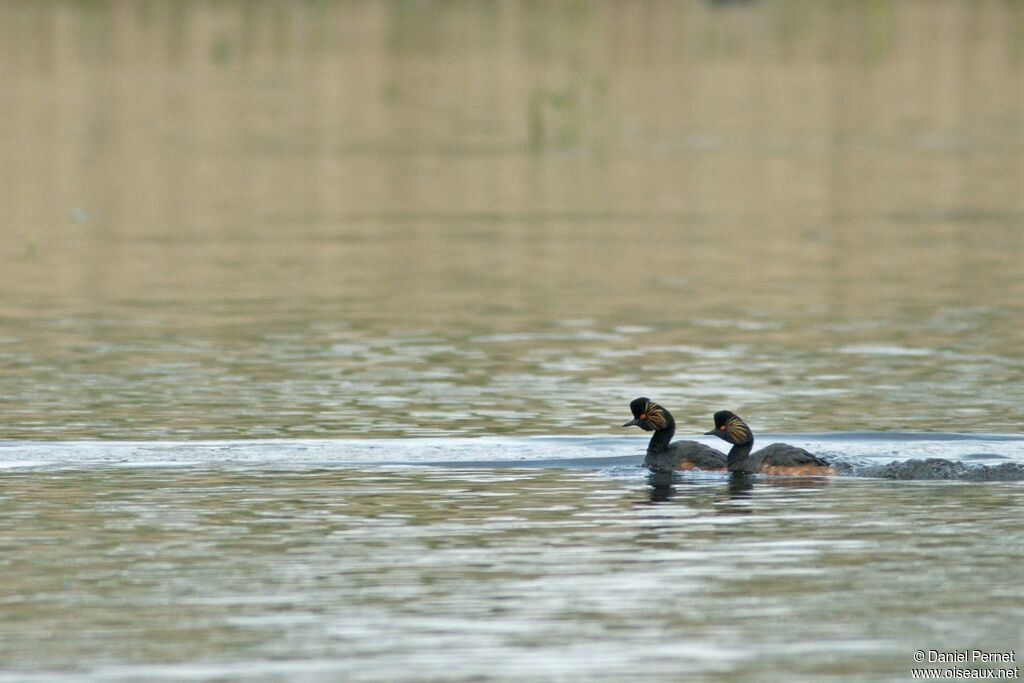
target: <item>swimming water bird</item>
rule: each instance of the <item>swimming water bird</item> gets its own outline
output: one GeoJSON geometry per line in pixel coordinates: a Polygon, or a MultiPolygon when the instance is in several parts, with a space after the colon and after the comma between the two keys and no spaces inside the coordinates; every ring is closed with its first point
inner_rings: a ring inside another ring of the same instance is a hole
{"type": "Polygon", "coordinates": [[[622,426],[637,426],[646,431],[654,432],[647,449],[644,465],[652,470],[661,471],[686,470],[697,469],[701,470],[726,471],[726,458],[724,454],[712,448],[694,441],[681,441],[670,443],[675,431],[675,421],[671,414],[661,406],[644,397],[638,397],[629,404],[634,419],[622,426]]]}
{"type": "Polygon", "coordinates": [[[835,475],[835,470],[828,462],[801,448],[786,444],[776,443],[752,453],[754,438],[752,431],[746,423],[731,411],[724,410],[714,413],[716,429],[705,434],[717,436],[734,445],[728,454],[727,465],[728,471],[746,473],[763,473],[779,475],[835,475]]]}

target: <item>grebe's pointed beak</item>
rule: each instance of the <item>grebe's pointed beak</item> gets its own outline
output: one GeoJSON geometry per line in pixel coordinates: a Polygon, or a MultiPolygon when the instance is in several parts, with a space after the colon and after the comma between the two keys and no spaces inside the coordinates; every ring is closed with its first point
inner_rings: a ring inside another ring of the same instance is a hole
{"type": "Polygon", "coordinates": [[[704,435],[711,436],[717,436],[719,431],[715,430],[711,430],[711,431],[704,433],[704,435]]]}
{"type": "Polygon", "coordinates": [[[637,426],[639,426],[639,421],[638,419],[634,419],[622,425],[622,427],[637,426]]]}

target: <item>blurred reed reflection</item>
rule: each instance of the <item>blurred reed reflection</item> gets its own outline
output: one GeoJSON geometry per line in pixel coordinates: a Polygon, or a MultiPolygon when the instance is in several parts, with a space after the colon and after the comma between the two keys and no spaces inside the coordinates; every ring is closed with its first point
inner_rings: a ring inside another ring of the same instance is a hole
{"type": "Polygon", "coordinates": [[[0,10],[0,147],[0,371],[6,379],[0,418],[16,437],[316,436],[326,434],[562,433],[603,431],[622,400],[655,392],[685,420],[702,421],[714,406],[766,415],[767,428],[814,430],[880,428],[1007,431],[1018,428],[1024,378],[1020,254],[1024,245],[1024,7],[1012,2],[708,3],[227,2],[49,2],[5,4],[0,10]]]}

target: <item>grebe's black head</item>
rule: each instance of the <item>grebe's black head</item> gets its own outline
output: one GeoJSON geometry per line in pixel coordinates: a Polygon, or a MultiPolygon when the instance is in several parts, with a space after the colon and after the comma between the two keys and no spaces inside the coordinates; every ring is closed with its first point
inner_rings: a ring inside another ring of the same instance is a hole
{"type": "Polygon", "coordinates": [[[714,414],[715,425],[715,429],[706,433],[706,435],[714,435],[734,445],[744,445],[751,442],[753,439],[751,430],[744,421],[732,412],[727,410],[719,411],[714,414]]]}
{"type": "Polygon", "coordinates": [[[622,427],[638,426],[647,431],[655,431],[664,429],[674,424],[673,418],[664,408],[645,397],[640,397],[633,400],[629,406],[634,417],[632,421],[625,423],[622,427]]]}

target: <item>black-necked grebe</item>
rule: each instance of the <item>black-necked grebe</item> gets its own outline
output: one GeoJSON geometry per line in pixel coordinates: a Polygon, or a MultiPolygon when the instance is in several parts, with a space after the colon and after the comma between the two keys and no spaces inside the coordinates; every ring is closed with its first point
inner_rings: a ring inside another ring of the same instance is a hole
{"type": "Polygon", "coordinates": [[[734,445],[728,455],[727,466],[729,472],[762,473],[781,475],[831,475],[836,472],[828,462],[803,449],[786,444],[776,443],[751,454],[754,438],[752,431],[746,423],[731,411],[724,410],[714,413],[716,429],[705,434],[714,435],[734,445]]]}
{"type": "Polygon", "coordinates": [[[695,469],[717,471],[726,471],[726,458],[724,454],[706,445],[692,441],[681,441],[670,443],[675,431],[674,417],[666,410],[644,396],[631,401],[630,409],[635,418],[622,426],[638,426],[646,431],[654,432],[648,446],[644,465],[653,470],[666,471],[695,469]]]}

